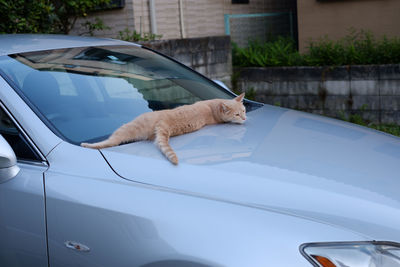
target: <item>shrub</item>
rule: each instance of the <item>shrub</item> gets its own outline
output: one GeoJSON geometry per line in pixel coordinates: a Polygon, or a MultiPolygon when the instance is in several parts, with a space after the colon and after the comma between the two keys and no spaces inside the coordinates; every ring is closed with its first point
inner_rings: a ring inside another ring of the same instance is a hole
{"type": "Polygon", "coordinates": [[[235,66],[239,66],[243,67],[248,66],[257,66],[261,67],[274,66],[289,66],[299,64],[301,59],[300,55],[297,53],[295,43],[292,38],[279,37],[276,41],[262,43],[258,41],[251,41],[247,48],[241,48],[234,44],[233,45],[233,63],[235,66]]]}
{"type": "Polygon", "coordinates": [[[400,63],[400,39],[395,37],[391,38],[384,36],[377,40],[371,32],[362,30],[358,31],[352,29],[346,37],[336,41],[329,40],[326,36],[316,41],[312,41],[309,43],[308,52],[304,54],[304,58],[307,65],[313,66],[330,65],[358,65],[383,64],[400,63]]]}
{"type": "Polygon", "coordinates": [[[49,4],[46,0],[29,1],[21,0],[16,0],[10,1],[4,0],[0,0],[0,16],[2,20],[0,24],[0,33],[36,33],[40,32],[45,33],[53,32],[52,19],[51,14],[54,10],[53,6],[49,4]]]}
{"type": "Polygon", "coordinates": [[[119,36],[118,34],[117,38],[126,41],[134,42],[145,41],[154,41],[154,40],[162,38],[162,35],[159,35],[151,33],[144,33],[138,32],[135,30],[131,31],[130,29],[126,28],[122,31],[119,31],[119,36]]]}
{"type": "Polygon", "coordinates": [[[235,66],[246,67],[254,66],[258,67],[277,66],[329,66],[350,65],[355,64],[359,65],[378,64],[395,64],[400,63],[400,38],[396,37],[391,38],[384,36],[378,40],[371,32],[362,30],[358,31],[354,30],[350,30],[349,34],[340,40],[334,41],[325,36],[316,41],[310,41],[307,52],[301,55],[296,49],[294,39],[281,37],[273,41],[262,43],[255,41],[250,41],[248,47],[244,48],[240,48],[235,44],[233,44],[233,63],[235,66]]]}
{"type": "MultiPolygon", "coordinates": [[[[360,114],[351,114],[347,116],[342,111],[339,115],[339,118],[345,121],[346,121],[360,125],[375,129],[379,131],[385,132],[396,136],[400,136],[400,125],[393,123],[384,123],[378,124],[372,123],[362,118],[360,114]]],[[[363,111],[363,108],[360,110],[363,111]]]]}
{"type": "Polygon", "coordinates": [[[68,34],[73,27],[78,17],[86,17],[88,13],[92,12],[105,5],[109,4],[111,0],[70,0],[66,1],[58,0],[37,0],[33,1],[15,0],[11,1],[5,0],[0,0],[0,18],[2,19],[2,23],[0,23],[0,33],[61,33],[68,34]]]}

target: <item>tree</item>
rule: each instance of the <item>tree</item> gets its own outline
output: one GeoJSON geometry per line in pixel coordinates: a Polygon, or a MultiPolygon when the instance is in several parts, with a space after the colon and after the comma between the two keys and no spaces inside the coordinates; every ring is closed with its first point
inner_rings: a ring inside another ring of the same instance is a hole
{"type": "Polygon", "coordinates": [[[74,26],[76,21],[78,17],[86,17],[88,13],[92,12],[110,3],[110,0],[50,0],[54,8],[54,11],[58,19],[58,27],[61,32],[65,34],[68,34],[74,26]]]}
{"type": "Polygon", "coordinates": [[[0,17],[2,21],[0,24],[0,33],[48,33],[56,31],[53,24],[55,17],[52,15],[54,10],[53,6],[48,1],[44,0],[29,1],[21,0],[0,0],[0,17]]]}
{"type": "Polygon", "coordinates": [[[0,0],[0,17],[3,21],[0,25],[0,33],[61,33],[68,34],[74,26],[78,17],[85,17],[90,13],[109,4],[111,0],[0,0]]]}

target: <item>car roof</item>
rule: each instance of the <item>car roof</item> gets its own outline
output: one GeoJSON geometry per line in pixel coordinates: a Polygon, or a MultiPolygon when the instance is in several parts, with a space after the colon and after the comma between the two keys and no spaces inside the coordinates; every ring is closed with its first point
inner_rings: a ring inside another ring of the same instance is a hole
{"type": "Polygon", "coordinates": [[[119,45],[125,45],[140,46],[140,45],[119,40],[104,38],[85,37],[68,35],[42,34],[0,34],[0,56],[18,53],[36,51],[77,47],[96,46],[119,45]]]}

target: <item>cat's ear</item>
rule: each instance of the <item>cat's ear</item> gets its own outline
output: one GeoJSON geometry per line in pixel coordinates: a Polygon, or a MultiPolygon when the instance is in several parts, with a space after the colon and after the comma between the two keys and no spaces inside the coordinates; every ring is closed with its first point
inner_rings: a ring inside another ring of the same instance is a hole
{"type": "Polygon", "coordinates": [[[228,113],[226,112],[230,109],[229,108],[225,103],[221,102],[219,106],[220,112],[223,113],[228,113]]]}
{"type": "Polygon", "coordinates": [[[245,94],[244,92],[235,98],[233,99],[236,100],[238,102],[243,102],[243,101],[245,94]]]}

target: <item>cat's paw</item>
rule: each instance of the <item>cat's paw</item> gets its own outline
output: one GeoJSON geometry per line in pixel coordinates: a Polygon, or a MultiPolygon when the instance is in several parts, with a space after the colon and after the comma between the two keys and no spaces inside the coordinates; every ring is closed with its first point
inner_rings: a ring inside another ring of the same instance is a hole
{"type": "Polygon", "coordinates": [[[178,165],[178,159],[176,155],[174,155],[170,158],[169,159],[171,162],[172,163],[175,165],[178,165]]]}

